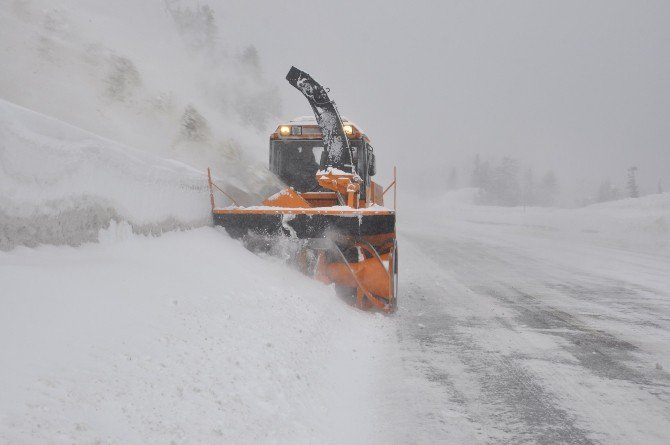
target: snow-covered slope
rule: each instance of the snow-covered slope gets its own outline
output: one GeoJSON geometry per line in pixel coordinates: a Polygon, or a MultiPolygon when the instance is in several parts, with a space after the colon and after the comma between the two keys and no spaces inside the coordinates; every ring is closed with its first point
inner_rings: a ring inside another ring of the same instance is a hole
{"type": "Polygon", "coordinates": [[[210,223],[206,177],[203,172],[176,161],[164,159],[99,137],[66,124],[0,100],[0,226],[0,249],[8,249],[18,245],[33,246],[42,243],[78,245],[82,242],[96,240],[100,229],[108,227],[112,220],[129,222],[137,233],[159,233],[165,230],[205,225],[210,223]]]}
{"type": "Polygon", "coordinates": [[[0,442],[107,443],[188,442],[211,443],[338,443],[373,440],[379,403],[376,397],[376,378],[388,363],[383,350],[393,338],[390,320],[357,311],[338,299],[333,290],[290,269],[279,260],[255,256],[221,230],[196,226],[210,225],[209,197],[204,171],[105,138],[0,99],[0,305],[0,442]]]}
{"type": "Polygon", "coordinates": [[[260,57],[254,48],[221,40],[218,29],[226,23],[206,3],[183,0],[137,2],[126,0],[111,3],[101,0],[82,2],[67,0],[56,3],[45,0],[15,0],[0,4],[0,28],[2,32],[0,86],[0,249],[43,243],[72,244],[96,240],[98,232],[112,220],[129,222],[137,233],[156,233],[172,229],[208,224],[207,199],[203,172],[210,166],[218,182],[243,205],[253,205],[281,188],[279,180],[267,171],[267,135],[281,109],[275,86],[263,78],[260,57]]]}
{"type": "Polygon", "coordinates": [[[370,442],[379,419],[374,418],[382,400],[375,400],[376,379],[384,372],[386,343],[393,340],[389,319],[357,311],[337,299],[333,290],[277,262],[255,256],[220,231],[208,227],[154,237],[132,234],[127,224],[113,224],[101,233],[101,242],[76,248],[65,246],[20,247],[0,254],[0,304],[0,443],[339,443],[370,442]]]}
{"type": "Polygon", "coordinates": [[[259,55],[254,48],[223,41],[219,36],[218,28],[225,25],[225,18],[219,17],[203,2],[150,0],[141,2],[126,0],[112,2],[101,0],[86,1],[13,0],[0,3],[0,27],[2,31],[0,83],[0,98],[144,152],[179,160],[202,170],[210,166],[230,184],[243,191],[267,195],[269,189],[277,189],[277,181],[267,170],[267,136],[278,118],[280,105],[275,85],[264,79],[259,55]]]}
{"type": "MultiPolygon", "coordinates": [[[[336,297],[334,290],[304,276],[277,260],[255,256],[223,231],[209,227],[211,220],[205,171],[168,158],[176,151],[138,149],[142,141],[106,138],[62,120],[87,109],[75,103],[70,114],[52,108],[57,119],[0,98],[0,306],[0,443],[151,443],[158,442],[221,443],[347,443],[373,440],[381,401],[376,399],[376,378],[389,363],[382,351],[393,338],[390,320],[355,311],[336,297]]],[[[254,202],[254,192],[273,185],[248,157],[238,156],[224,164],[238,169],[217,179],[240,200],[254,202]]],[[[207,146],[189,142],[192,149],[204,148],[203,156],[194,155],[195,164],[207,158],[207,146]]],[[[88,117],[69,120],[90,129],[88,117]]],[[[123,133],[102,133],[113,138],[123,133]]]]}

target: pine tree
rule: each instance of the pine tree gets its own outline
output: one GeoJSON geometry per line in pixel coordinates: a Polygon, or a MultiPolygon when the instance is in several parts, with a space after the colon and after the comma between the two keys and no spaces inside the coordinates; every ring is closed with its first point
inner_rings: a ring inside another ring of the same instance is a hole
{"type": "Polygon", "coordinates": [[[448,183],[448,190],[453,190],[457,189],[459,185],[458,182],[458,173],[455,167],[452,167],[450,171],[448,183]]]}
{"type": "Polygon", "coordinates": [[[187,46],[193,50],[199,51],[207,47],[211,48],[215,44],[218,30],[213,10],[207,5],[188,7],[181,7],[178,1],[170,0],[166,0],[166,7],[178,29],[187,46]]]}
{"type": "Polygon", "coordinates": [[[620,189],[612,185],[611,180],[607,179],[600,183],[596,197],[596,202],[605,202],[610,201],[617,200],[621,198],[621,193],[620,189]]]}
{"type": "Polygon", "coordinates": [[[488,162],[481,160],[479,155],[476,155],[474,161],[474,166],[471,178],[471,186],[479,189],[478,193],[475,200],[478,204],[488,204],[489,199],[487,191],[490,186],[490,178],[488,162]]]}
{"type": "Polygon", "coordinates": [[[481,188],[483,184],[482,175],[483,177],[483,166],[479,154],[475,155],[473,171],[471,178],[471,186],[477,188],[481,188]]]}
{"type": "Polygon", "coordinates": [[[552,169],[545,174],[540,183],[539,190],[540,199],[540,204],[544,206],[551,206],[555,205],[559,190],[558,181],[552,169]]]}
{"type": "Polygon", "coordinates": [[[211,133],[207,120],[191,105],[187,105],[181,119],[181,137],[186,140],[197,142],[204,142],[210,139],[211,133]]]}
{"type": "Polygon", "coordinates": [[[600,183],[595,199],[595,201],[599,203],[601,202],[605,202],[609,200],[609,193],[612,187],[609,179],[608,179],[600,183]]]}
{"type": "Polygon", "coordinates": [[[107,87],[106,91],[109,96],[115,99],[122,101],[128,100],[132,95],[132,93],[142,84],[140,75],[134,63],[129,58],[112,55],[110,62],[110,70],[106,79],[107,87]]]}
{"type": "Polygon", "coordinates": [[[634,198],[639,198],[639,191],[638,186],[636,180],[636,174],[637,170],[638,170],[636,166],[633,166],[628,169],[628,175],[627,186],[629,197],[634,198]]]}
{"type": "Polygon", "coordinates": [[[520,204],[521,198],[521,193],[518,180],[518,161],[510,157],[504,157],[499,165],[493,172],[487,188],[485,188],[486,194],[486,201],[491,204],[507,206],[515,206],[520,204]]]}
{"type": "Polygon", "coordinates": [[[523,205],[528,206],[532,206],[536,204],[536,187],[533,172],[531,168],[528,168],[524,175],[522,187],[522,201],[523,205]]]}

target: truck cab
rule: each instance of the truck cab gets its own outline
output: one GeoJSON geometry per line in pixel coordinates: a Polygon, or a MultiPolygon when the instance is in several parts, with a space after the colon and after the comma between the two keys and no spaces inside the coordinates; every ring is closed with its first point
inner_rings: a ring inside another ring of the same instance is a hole
{"type": "MultiPolygon", "coordinates": [[[[321,193],[328,191],[319,186],[316,177],[317,171],[324,169],[325,157],[324,145],[321,129],[313,116],[303,116],[279,125],[270,137],[269,156],[269,167],[281,180],[296,191],[303,194],[321,193]]],[[[361,180],[361,199],[372,203],[381,204],[381,196],[377,197],[379,186],[371,180],[376,173],[375,156],[369,139],[360,127],[346,118],[342,118],[343,128],[352,149],[354,168],[361,180]]]]}

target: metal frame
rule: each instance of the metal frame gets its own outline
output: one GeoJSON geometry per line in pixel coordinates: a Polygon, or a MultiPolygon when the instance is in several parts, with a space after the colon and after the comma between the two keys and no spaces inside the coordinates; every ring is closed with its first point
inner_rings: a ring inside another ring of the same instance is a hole
{"type": "Polygon", "coordinates": [[[207,170],[209,190],[210,192],[210,200],[212,212],[214,211],[215,207],[215,200],[213,190],[214,187],[218,190],[229,199],[230,199],[235,206],[239,206],[235,199],[214,183],[211,176],[211,171],[209,167],[207,170]]]}
{"type": "Polygon", "coordinates": [[[396,168],[394,165],[393,172],[393,180],[382,193],[383,197],[389,189],[393,186],[394,190],[394,208],[393,206],[394,211],[396,210],[397,198],[396,199],[397,193],[397,183],[396,168]]]}

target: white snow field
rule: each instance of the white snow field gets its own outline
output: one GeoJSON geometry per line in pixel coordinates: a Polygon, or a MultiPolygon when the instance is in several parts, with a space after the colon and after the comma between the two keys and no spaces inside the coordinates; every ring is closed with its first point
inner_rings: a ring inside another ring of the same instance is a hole
{"type": "Polygon", "coordinates": [[[102,242],[76,248],[45,246],[32,249],[20,247],[0,254],[0,280],[2,287],[0,322],[0,443],[337,443],[374,441],[369,423],[375,416],[374,380],[384,370],[381,366],[390,320],[357,312],[335,297],[331,290],[278,263],[255,256],[219,231],[209,228],[166,234],[158,238],[135,235],[123,224],[104,231],[102,242]]]}
{"type": "Polygon", "coordinates": [[[0,2],[0,208],[0,443],[169,443],[668,444],[670,436],[670,192],[575,209],[485,207],[472,205],[476,190],[462,190],[429,198],[399,196],[400,301],[397,315],[362,313],[339,300],[332,289],[291,270],[281,258],[253,255],[211,224],[205,167],[213,166],[217,181],[247,207],[279,190],[279,182],[266,170],[267,136],[281,116],[277,87],[264,80],[261,59],[254,48],[225,41],[217,31],[232,19],[192,0],[59,0],[15,0],[0,2]]]}
{"type": "Polygon", "coordinates": [[[409,374],[417,371],[425,377],[421,381],[401,379],[396,392],[407,395],[404,422],[396,423],[392,433],[401,442],[431,443],[436,437],[447,443],[537,443],[664,444],[670,442],[670,216],[670,193],[601,204],[579,209],[509,208],[482,207],[469,204],[475,190],[460,190],[429,202],[414,196],[401,196],[399,220],[402,298],[397,316],[401,355],[409,374]]]}
{"type": "Polygon", "coordinates": [[[208,222],[209,203],[203,172],[180,163],[144,153],[4,101],[0,103],[0,223],[0,363],[0,441],[10,443],[596,443],[667,443],[670,429],[670,249],[670,193],[574,209],[498,208],[471,205],[475,190],[463,190],[427,201],[411,196],[399,196],[400,298],[398,314],[390,316],[360,312],[338,299],[332,289],[299,274],[278,258],[255,256],[208,222]]]}
{"type": "Polygon", "coordinates": [[[370,420],[375,417],[374,380],[382,370],[383,351],[393,332],[390,319],[357,312],[337,298],[333,290],[286,267],[280,259],[257,257],[214,227],[189,228],[211,224],[204,173],[179,163],[143,153],[3,101],[0,105],[0,191],[0,306],[0,442],[13,443],[231,443],[341,442],[374,440],[370,420]]]}

